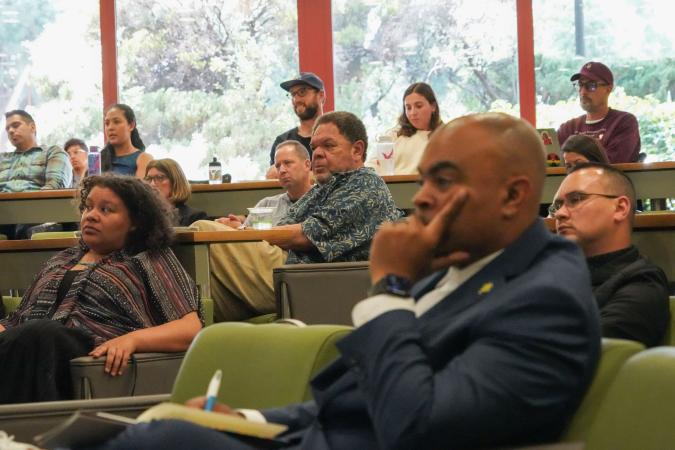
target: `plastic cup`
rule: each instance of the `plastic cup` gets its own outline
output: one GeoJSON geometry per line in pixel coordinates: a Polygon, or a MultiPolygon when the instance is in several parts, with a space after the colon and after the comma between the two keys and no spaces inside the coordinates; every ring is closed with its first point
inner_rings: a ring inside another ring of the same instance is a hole
{"type": "Polygon", "coordinates": [[[250,222],[253,229],[260,230],[268,230],[272,228],[272,215],[275,209],[274,207],[254,207],[252,208],[247,208],[249,212],[250,222]]]}
{"type": "Polygon", "coordinates": [[[376,145],[377,161],[378,159],[379,169],[380,175],[386,176],[395,174],[394,143],[388,140],[378,141],[376,145]]]}

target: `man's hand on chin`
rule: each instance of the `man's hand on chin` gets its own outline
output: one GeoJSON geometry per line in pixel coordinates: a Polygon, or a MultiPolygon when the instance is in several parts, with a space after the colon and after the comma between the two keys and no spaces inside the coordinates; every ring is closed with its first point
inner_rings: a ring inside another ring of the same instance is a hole
{"type": "Polygon", "coordinates": [[[465,252],[454,252],[447,254],[438,254],[437,250],[447,230],[456,219],[466,201],[467,195],[466,190],[459,187],[449,200],[428,224],[424,224],[419,218],[413,215],[403,221],[383,224],[373,239],[370,252],[370,264],[371,280],[373,284],[388,274],[392,274],[404,277],[414,282],[433,272],[442,268],[461,263],[469,259],[469,254],[465,252]]]}

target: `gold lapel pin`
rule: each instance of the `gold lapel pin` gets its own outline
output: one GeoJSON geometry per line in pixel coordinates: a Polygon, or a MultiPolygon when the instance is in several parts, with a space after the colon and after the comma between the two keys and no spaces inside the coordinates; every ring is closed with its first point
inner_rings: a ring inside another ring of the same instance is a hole
{"type": "Polygon", "coordinates": [[[494,286],[495,285],[491,282],[485,282],[480,288],[477,293],[479,294],[477,295],[484,295],[490,292],[494,286]]]}

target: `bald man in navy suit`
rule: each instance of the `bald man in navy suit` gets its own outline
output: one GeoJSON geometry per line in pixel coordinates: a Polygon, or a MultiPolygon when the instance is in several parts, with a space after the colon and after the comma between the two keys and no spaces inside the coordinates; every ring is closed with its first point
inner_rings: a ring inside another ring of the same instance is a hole
{"type": "MultiPolygon", "coordinates": [[[[421,187],[414,199],[417,212],[406,221],[384,225],[375,237],[371,251],[372,295],[357,305],[353,313],[355,330],[338,344],[341,356],[313,379],[313,402],[260,412],[234,412],[221,405],[220,411],[289,425],[280,448],[316,450],[329,449],[461,449],[530,444],[557,440],[577,407],[592,378],[600,353],[599,319],[583,257],[575,245],[548,232],[537,215],[545,176],[544,150],[535,129],[520,119],[492,113],[461,117],[434,132],[420,164],[421,187]]],[[[249,449],[260,448],[229,436],[180,421],[164,421],[133,427],[103,448],[152,448],[249,449]]],[[[192,402],[199,407],[203,399],[192,402]]]]}

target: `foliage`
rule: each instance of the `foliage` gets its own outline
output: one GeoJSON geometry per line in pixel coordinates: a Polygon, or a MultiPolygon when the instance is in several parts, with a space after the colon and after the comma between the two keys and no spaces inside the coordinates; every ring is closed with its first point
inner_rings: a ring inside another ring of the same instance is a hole
{"type": "MultiPolygon", "coordinates": [[[[298,123],[279,82],[297,73],[296,6],[295,0],[117,0],[118,26],[118,60],[121,101],[130,104],[137,113],[139,131],[154,157],[170,156],[178,160],[192,179],[206,178],[206,163],[215,155],[236,179],[258,178],[264,174],[273,137],[298,123]]],[[[336,108],[351,111],[362,117],[372,138],[394,126],[402,108],[402,92],[411,82],[426,81],[435,88],[443,120],[471,112],[497,110],[519,115],[515,1],[511,0],[332,0],[336,108]]],[[[633,112],[640,122],[643,149],[655,160],[675,159],[675,68],[672,28],[657,0],[612,0],[610,10],[604,0],[584,3],[586,56],[574,55],[574,7],[570,0],[533,1],[535,21],[535,64],[538,126],[558,126],[562,121],[582,113],[569,78],[587,60],[603,60],[615,71],[616,88],[610,99],[612,107],[633,112]]],[[[17,68],[32,61],[30,86],[27,92],[43,143],[60,143],[75,135],[97,145],[103,145],[99,66],[90,62],[100,57],[99,24],[94,7],[86,24],[73,21],[60,14],[74,0],[23,0],[21,23],[0,27],[0,64],[8,58],[17,63],[14,69],[0,71],[0,100],[16,84],[17,68]],[[86,83],[68,74],[86,74],[86,83]]],[[[0,10],[17,9],[12,1],[0,0],[0,10]]]]}
{"type": "Polygon", "coordinates": [[[0,0],[0,9],[2,20],[0,28],[0,73],[0,104],[4,107],[13,89],[30,58],[28,48],[22,44],[36,38],[42,31],[45,25],[53,20],[55,12],[50,0],[22,0],[19,5],[16,1],[8,0],[0,0]]]}

